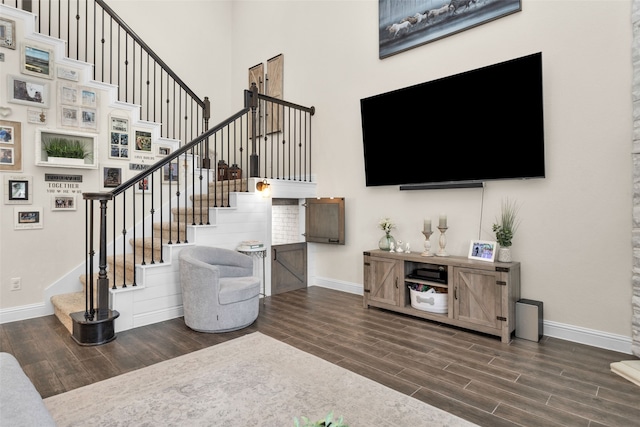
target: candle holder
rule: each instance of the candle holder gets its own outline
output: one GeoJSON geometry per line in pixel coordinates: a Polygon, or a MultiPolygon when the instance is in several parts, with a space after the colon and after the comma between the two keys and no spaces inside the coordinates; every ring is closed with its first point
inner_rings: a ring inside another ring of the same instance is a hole
{"type": "Polygon", "coordinates": [[[445,249],[446,245],[446,239],[445,234],[448,228],[449,227],[438,227],[439,230],[441,234],[440,233],[439,242],[439,250],[436,254],[436,256],[448,256],[448,254],[445,249]]]}
{"type": "Polygon", "coordinates": [[[430,238],[433,233],[430,231],[422,231],[422,233],[425,237],[425,240],[424,245],[425,251],[421,253],[421,256],[426,256],[424,257],[432,256],[434,255],[430,252],[431,246],[430,238]]]}

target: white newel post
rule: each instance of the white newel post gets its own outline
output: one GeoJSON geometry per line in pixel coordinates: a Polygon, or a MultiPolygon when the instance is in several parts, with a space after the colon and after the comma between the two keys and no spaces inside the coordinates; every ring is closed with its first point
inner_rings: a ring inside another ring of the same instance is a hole
{"type": "Polygon", "coordinates": [[[632,91],[633,113],[633,134],[632,149],[633,171],[633,222],[632,239],[633,243],[632,310],[632,351],[634,355],[640,357],[640,0],[632,0],[632,21],[633,35],[632,48],[633,84],[632,91]]]}

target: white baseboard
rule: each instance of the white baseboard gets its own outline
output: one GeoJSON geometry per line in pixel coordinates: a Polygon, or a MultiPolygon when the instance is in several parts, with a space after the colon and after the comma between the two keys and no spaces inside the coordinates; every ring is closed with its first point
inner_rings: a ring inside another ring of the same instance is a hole
{"type": "MultiPolygon", "coordinates": [[[[582,344],[628,354],[632,354],[632,341],[630,337],[623,336],[561,323],[549,321],[543,321],[544,335],[550,337],[561,339],[582,344]]],[[[363,286],[360,284],[342,281],[321,277],[314,277],[312,286],[317,286],[341,291],[359,295],[363,295],[363,286]]]]}
{"type": "Polygon", "coordinates": [[[575,326],[551,321],[543,321],[544,335],[547,336],[587,345],[628,354],[632,354],[632,341],[630,337],[623,336],[604,332],[575,326]]]}
{"type": "Polygon", "coordinates": [[[39,304],[34,304],[9,308],[0,310],[0,324],[1,324],[41,317],[53,314],[51,306],[48,307],[45,303],[37,303],[39,304]]]}

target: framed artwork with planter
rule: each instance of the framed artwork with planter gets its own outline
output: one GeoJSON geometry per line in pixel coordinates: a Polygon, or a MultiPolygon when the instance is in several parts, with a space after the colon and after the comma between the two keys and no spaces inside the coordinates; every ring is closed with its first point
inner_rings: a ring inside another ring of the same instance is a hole
{"type": "Polygon", "coordinates": [[[75,168],[97,169],[97,135],[66,131],[62,131],[47,129],[36,129],[36,165],[41,166],[75,168]]]}
{"type": "Polygon", "coordinates": [[[496,257],[497,249],[497,242],[493,241],[476,240],[472,240],[470,243],[468,258],[481,261],[494,262],[496,257]]]}

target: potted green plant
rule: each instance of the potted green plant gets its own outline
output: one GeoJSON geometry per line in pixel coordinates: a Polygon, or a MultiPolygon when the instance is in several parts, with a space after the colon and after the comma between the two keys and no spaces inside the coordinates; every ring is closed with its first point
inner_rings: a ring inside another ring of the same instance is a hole
{"type": "Polygon", "coordinates": [[[91,154],[87,149],[84,143],[78,140],[73,140],[65,138],[59,138],[51,138],[43,143],[43,150],[47,153],[48,161],[54,163],[60,163],[65,164],[69,163],[74,164],[84,164],[86,159],[90,158],[91,154]],[[73,159],[77,161],[69,161],[69,159],[73,159]]]}
{"type": "Polygon", "coordinates": [[[493,225],[493,230],[495,233],[496,239],[499,245],[497,260],[501,262],[512,262],[511,252],[512,240],[519,225],[518,213],[519,207],[516,202],[512,201],[507,198],[502,201],[501,213],[493,225]]]}
{"type": "Polygon", "coordinates": [[[294,417],[294,423],[295,427],[348,427],[348,425],[343,422],[343,417],[341,417],[337,420],[333,421],[333,411],[332,411],[322,420],[315,422],[310,421],[307,417],[301,417],[301,421],[294,417]]]}

